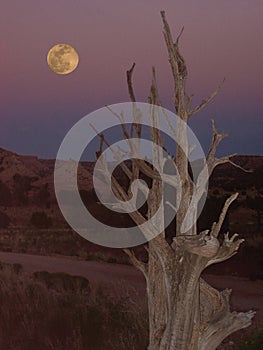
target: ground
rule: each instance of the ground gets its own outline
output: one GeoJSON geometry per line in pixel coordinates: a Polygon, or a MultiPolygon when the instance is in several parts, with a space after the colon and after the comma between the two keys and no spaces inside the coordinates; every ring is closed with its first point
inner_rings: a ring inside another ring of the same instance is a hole
{"type": "MultiPolygon", "coordinates": [[[[12,264],[16,263],[22,265],[25,272],[32,273],[37,271],[62,272],[74,275],[79,275],[88,278],[92,286],[103,284],[111,292],[118,291],[118,286],[122,286],[133,291],[135,297],[146,297],[146,287],[143,275],[132,266],[92,261],[86,261],[73,257],[68,257],[54,256],[52,257],[26,254],[0,252],[0,261],[6,263],[12,264]]],[[[252,281],[246,278],[242,278],[233,276],[222,276],[218,275],[204,274],[204,279],[213,286],[220,290],[227,288],[232,288],[231,306],[234,310],[245,311],[252,309],[257,311],[253,324],[253,328],[263,329],[263,280],[252,281]]]]}

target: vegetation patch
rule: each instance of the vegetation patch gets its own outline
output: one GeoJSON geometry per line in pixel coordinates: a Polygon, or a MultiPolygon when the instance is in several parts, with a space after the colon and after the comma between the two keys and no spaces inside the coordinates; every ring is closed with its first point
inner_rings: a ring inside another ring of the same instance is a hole
{"type": "Polygon", "coordinates": [[[18,268],[11,265],[1,264],[0,279],[0,349],[19,350],[74,350],[102,350],[145,349],[147,340],[147,315],[145,302],[134,302],[128,294],[115,296],[109,296],[102,286],[94,290],[90,289],[88,280],[78,276],[72,276],[62,273],[50,273],[46,271],[37,272],[32,276],[27,276],[18,268]]]}

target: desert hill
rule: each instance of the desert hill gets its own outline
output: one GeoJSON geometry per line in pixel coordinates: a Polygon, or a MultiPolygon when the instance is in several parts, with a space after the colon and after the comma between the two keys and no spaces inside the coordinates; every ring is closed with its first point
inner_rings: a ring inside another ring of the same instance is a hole
{"type": "MultiPolygon", "coordinates": [[[[30,156],[20,155],[10,151],[0,148],[0,182],[5,185],[12,194],[16,197],[16,191],[24,192],[29,198],[33,198],[39,191],[44,188],[48,189],[52,203],[55,201],[53,179],[55,159],[40,159],[35,156],[30,156]]],[[[224,164],[217,167],[214,172],[209,186],[219,186],[230,182],[233,184],[233,188],[241,182],[243,187],[256,185],[260,186],[263,182],[262,178],[263,174],[263,156],[248,156],[240,155],[232,158],[231,160],[240,166],[248,170],[252,170],[252,172],[244,172],[230,164],[224,164]]],[[[92,174],[95,162],[86,162],[79,163],[78,172],[78,184],[80,190],[91,191],[93,188],[93,183],[92,174]]],[[[65,178],[65,190],[67,186],[66,183],[67,177],[72,175],[64,173],[62,163],[61,173],[65,178]]],[[[103,187],[103,183],[100,185],[103,187]]]]}
{"type": "MultiPolygon", "coordinates": [[[[55,160],[48,160],[40,159],[35,156],[30,156],[20,155],[0,148],[0,182],[5,185],[15,198],[17,193],[22,192],[29,198],[34,198],[41,189],[46,188],[49,192],[52,203],[55,199],[54,192],[54,176],[53,176],[55,160]]],[[[79,189],[85,189],[89,191],[92,187],[92,174],[84,167],[80,164],[78,168],[78,179],[79,189]]],[[[65,174],[65,179],[71,174],[66,174],[62,166],[61,174],[65,174]]]]}
{"type": "MultiPolygon", "coordinates": [[[[0,212],[4,210],[11,218],[15,225],[22,223],[26,226],[26,221],[33,211],[41,210],[47,211],[53,218],[54,223],[59,216],[59,226],[63,221],[57,207],[54,189],[54,171],[55,159],[40,159],[35,156],[30,156],[20,155],[10,151],[0,148],[0,212]]],[[[243,203],[248,197],[252,197],[262,198],[263,192],[263,156],[242,156],[234,156],[231,160],[235,163],[249,171],[245,172],[237,168],[230,164],[224,164],[216,168],[210,180],[209,189],[209,196],[218,200],[236,191],[240,193],[239,201],[243,203]]],[[[86,161],[80,163],[78,167],[78,183],[79,191],[84,195],[83,199],[86,205],[89,204],[92,208],[96,207],[96,197],[94,203],[93,184],[93,180],[92,175],[95,163],[86,161]]],[[[67,166],[67,173],[64,168],[65,164],[62,162],[60,165],[60,172],[63,185],[69,196],[71,190],[68,186],[68,179],[73,175],[67,166]]],[[[101,181],[101,191],[105,193],[105,185],[101,181]]],[[[103,216],[111,216],[109,212],[103,212],[103,216]]],[[[115,173],[121,178],[121,171],[119,170],[115,173]]],[[[97,211],[102,211],[102,207],[94,209],[97,211]]],[[[72,165],[75,161],[71,161],[72,165]]]]}
{"type": "MultiPolygon", "coordinates": [[[[69,228],[58,207],[54,192],[53,175],[55,160],[51,159],[41,159],[37,157],[20,155],[0,148],[0,250],[22,252],[48,254],[76,255],[86,259],[101,259],[112,262],[128,260],[121,252],[98,246],[83,239],[69,228]]],[[[238,156],[231,158],[234,163],[253,172],[245,172],[227,163],[216,168],[210,180],[208,197],[204,208],[198,222],[200,230],[209,228],[214,220],[217,220],[221,208],[226,197],[237,191],[240,193],[237,201],[231,206],[229,214],[225,220],[224,231],[239,232],[242,237],[246,238],[247,250],[241,248],[240,254],[231,260],[230,264],[221,265],[220,270],[212,272],[229,273],[236,272],[257,278],[261,277],[263,233],[263,156],[238,156]]],[[[113,226],[127,224],[128,220],[125,215],[114,213],[100,205],[94,195],[92,177],[94,162],[82,162],[78,169],[78,185],[83,200],[89,209],[100,221],[113,226]]],[[[172,223],[167,230],[167,237],[174,233],[174,227],[172,223]]],[[[65,175],[65,190],[70,192],[66,182],[71,173],[65,175]]],[[[64,177],[63,163],[60,171],[64,177]]],[[[121,177],[121,173],[117,171],[116,175],[121,177]]],[[[101,187],[103,192],[103,183],[101,187]]]]}

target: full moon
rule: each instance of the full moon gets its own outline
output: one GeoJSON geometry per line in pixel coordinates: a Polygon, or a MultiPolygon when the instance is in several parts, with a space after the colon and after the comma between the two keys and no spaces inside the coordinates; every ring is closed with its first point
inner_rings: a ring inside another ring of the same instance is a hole
{"type": "Polygon", "coordinates": [[[47,57],[47,62],[49,66],[52,71],[58,74],[62,74],[63,75],[68,74],[74,71],[78,65],[79,61],[79,57],[77,52],[71,45],[67,44],[60,43],[52,47],[49,51],[47,57]]]}

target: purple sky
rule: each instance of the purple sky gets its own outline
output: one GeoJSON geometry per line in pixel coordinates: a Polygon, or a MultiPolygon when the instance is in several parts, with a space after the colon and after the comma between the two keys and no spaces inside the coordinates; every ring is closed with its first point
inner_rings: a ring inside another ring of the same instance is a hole
{"type": "Polygon", "coordinates": [[[165,10],[173,33],[178,33],[183,24],[185,29],[182,41],[182,49],[188,65],[189,74],[188,91],[195,94],[195,104],[214,89],[222,78],[226,78],[225,85],[216,100],[206,109],[192,119],[191,124],[205,150],[210,139],[210,119],[215,118],[218,129],[229,133],[229,137],[220,148],[219,153],[263,154],[263,121],[261,108],[263,68],[263,29],[262,22],[263,4],[262,0],[135,0],[131,1],[121,0],[47,0],[43,1],[27,0],[3,0],[1,4],[0,21],[1,40],[0,44],[1,58],[0,70],[1,74],[0,100],[1,112],[0,146],[22,154],[33,154],[43,157],[55,157],[58,148],[64,136],[71,126],[86,114],[107,104],[130,101],[127,93],[125,72],[135,62],[134,84],[138,101],[146,102],[151,78],[151,65],[156,66],[159,89],[164,106],[172,111],[171,92],[172,83],[162,32],[160,10],[165,10]],[[47,67],[46,56],[50,47],[59,42],[69,43],[77,49],[80,57],[79,67],[74,73],[67,76],[58,76],[47,67]]]}

